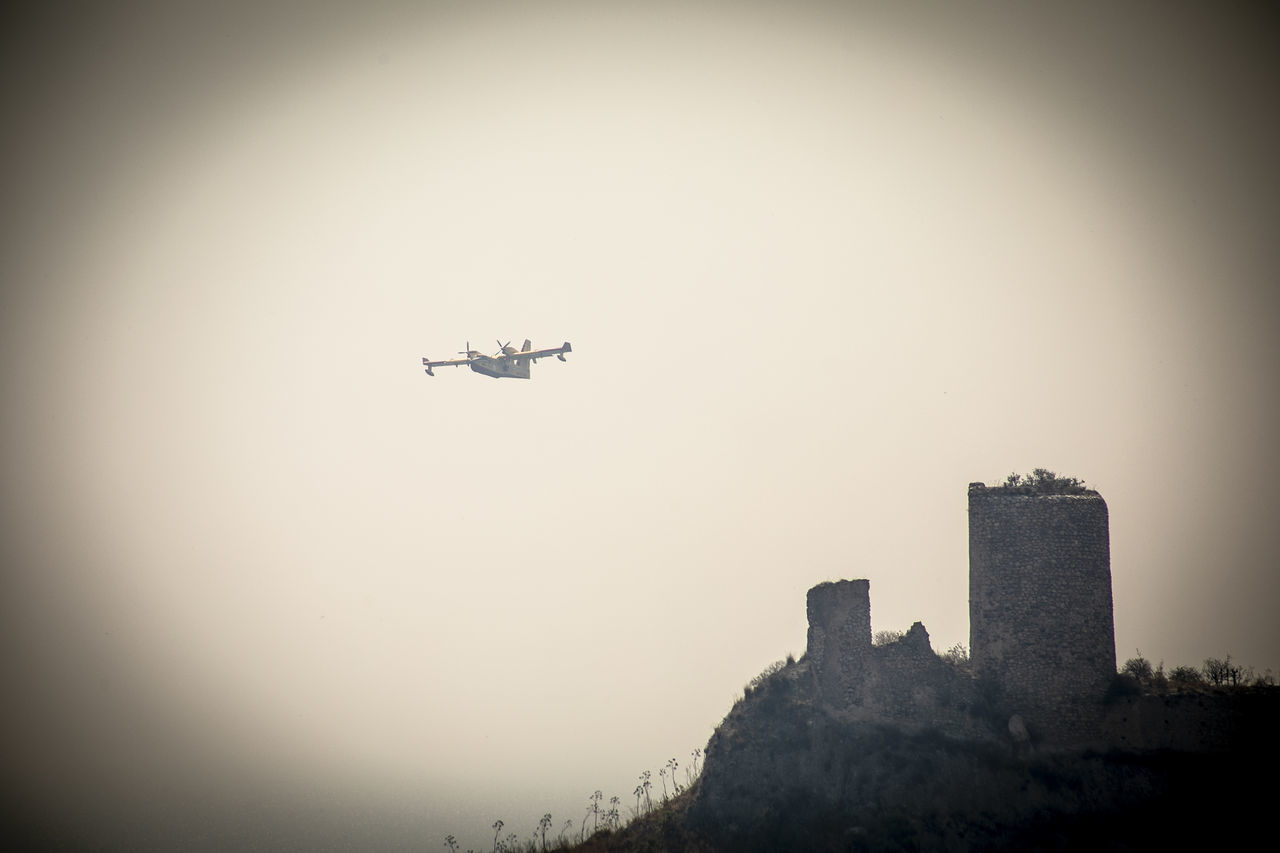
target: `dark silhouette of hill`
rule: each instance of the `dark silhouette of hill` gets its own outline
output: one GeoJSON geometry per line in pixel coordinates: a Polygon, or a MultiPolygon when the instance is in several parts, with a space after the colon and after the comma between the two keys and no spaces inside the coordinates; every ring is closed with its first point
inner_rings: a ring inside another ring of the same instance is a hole
{"type": "Polygon", "coordinates": [[[1265,820],[1274,788],[1270,774],[1280,753],[1276,737],[1263,735],[1280,710],[1280,689],[1259,688],[1203,694],[1205,702],[1230,705],[1250,720],[1253,743],[1225,750],[1040,749],[1008,739],[952,737],[934,729],[838,718],[815,702],[801,663],[791,665],[739,702],[717,729],[708,746],[704,772],[691,789],[615,833],[600,834],[575,849],[590,851],[678,851],[1142,850],[1200,844],[1217,847],[1254,843],[1255,826],[1265,820]]]}

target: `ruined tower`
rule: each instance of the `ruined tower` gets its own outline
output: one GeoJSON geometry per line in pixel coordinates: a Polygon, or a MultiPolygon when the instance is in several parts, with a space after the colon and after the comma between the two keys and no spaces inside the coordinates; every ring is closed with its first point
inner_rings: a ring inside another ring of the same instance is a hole
{"type": "Polygon", "coordinates": [[[1082,489],[1078,494],[1041,494],[1018,488],[990,487],[974,482],[969,488],[970,594],[970,647],[975,674],[989,683],[1000,706],[1023,717],[1032,735],[1063,744],[1094,740],[1102,713],[1102,700],[1116,672],[1107,505],[1098,493],[1082,489]]]}
{"type": "Polygon", "coordinates": [[[817,686],[820,699],[830,705],[843,708],[851,704],[864,676],[872,645],[870,614],[869,581],[865,579],[823,583],[810,589],[807,596],[808,630],[806,654],[817,676],[817,686]]]}

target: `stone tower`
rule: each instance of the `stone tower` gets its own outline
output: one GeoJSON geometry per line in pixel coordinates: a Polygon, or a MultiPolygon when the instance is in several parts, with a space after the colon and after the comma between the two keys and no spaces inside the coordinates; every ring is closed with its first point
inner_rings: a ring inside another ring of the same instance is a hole
{"type": "Polygon", "coordinates": [[[868,579],[824,583],[809,589],[807,596],[808,631],[806,656],[817,676],[816,682],[820,700],[835,707],[843,708],[852,704],[865,676],[872,645],[868,579]]]}
{"type": "Polygon", "coordinates": [[[1059,743],[1082,743],[1096,739],[1102,714],[1102,700],[1116,672],[1112,593],[1109,557],[1108,509],[1102,497],[1091,490],[1076,494],[1036,494],[1020,488],[988,487],[976,482],[969,487],[971,657],[976,675],[994,685],[1000,707],[1022,716],[1032,736],[1059,743]]]}

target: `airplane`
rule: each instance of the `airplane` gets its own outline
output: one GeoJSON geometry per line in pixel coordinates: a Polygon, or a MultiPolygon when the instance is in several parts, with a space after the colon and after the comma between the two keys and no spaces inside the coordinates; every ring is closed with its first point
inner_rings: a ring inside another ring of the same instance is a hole
{"type": "Polygon", "coordinates": [[[433,368],[443,366],[469,366],[472,371],[495,378],[509,378],[530,379],[530,362],[535,362],[540,358],[553,355],[562,362],[566,361],[565,354],[572,351],[570,343],[565,341],[561,347],[537,350],[531,350],[531,340],[525,339],[522,349],[516,350],[508,341],[505,345],[498,340],[499,352],[492,356],[471,349],[468,341],[465,350],[460,352],[465,358],[453,360],[432,361],[423,356],[422,362],[428,375],[434,376],[433,368]]]}

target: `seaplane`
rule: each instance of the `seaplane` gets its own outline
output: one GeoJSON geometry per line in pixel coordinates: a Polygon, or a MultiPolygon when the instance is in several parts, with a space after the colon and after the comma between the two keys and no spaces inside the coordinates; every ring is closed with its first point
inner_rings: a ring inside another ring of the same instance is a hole
{"type": "Polygon", "coordinates": [[[469,366],[472,371],[495,378],[530,379],[530,364],[541,358],[554,356],[560,361],[566,361],[565,354],[572,351],[570,343],[565,341],[560,347],[537,350],[531,349],[531,341],[526,338],[521,349],[517,351],[509,341],[505,344],[498,340],[499,351],[492,356],[471,349],[468,341],[465,350],[457,353],[465,357],[459,359],[436,361],[423,357],[422,361],[427,375],[434,376],[433,368],[447,366],[469,366]]]}

